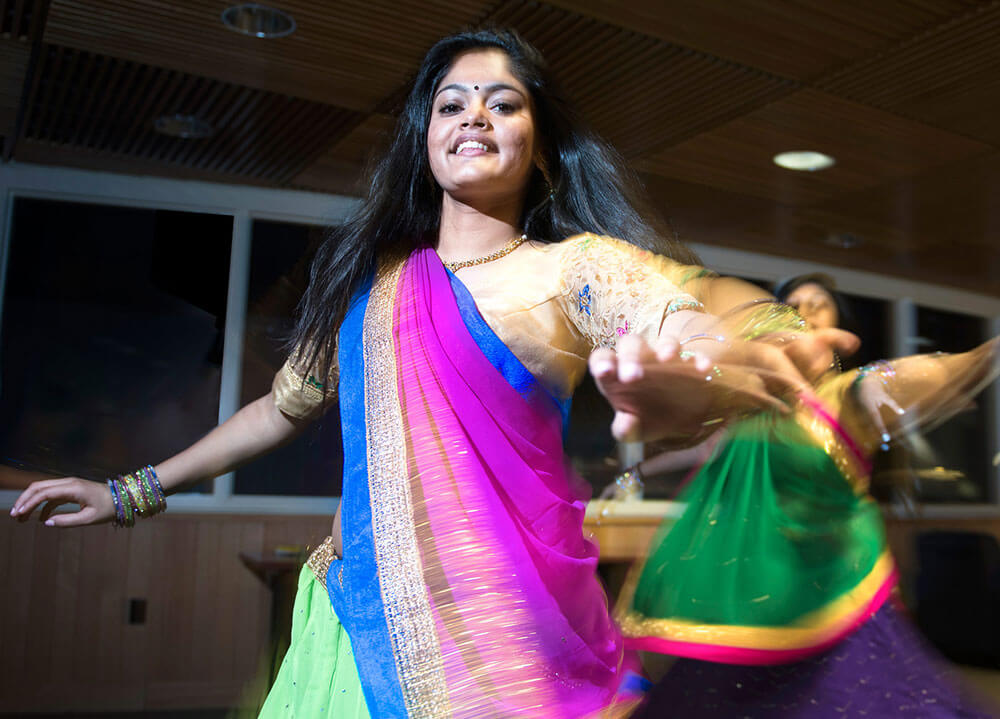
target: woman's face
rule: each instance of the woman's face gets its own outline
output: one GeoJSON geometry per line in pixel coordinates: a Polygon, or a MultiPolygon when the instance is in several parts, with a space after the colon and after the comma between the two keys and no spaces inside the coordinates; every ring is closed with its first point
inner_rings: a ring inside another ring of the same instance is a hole
{"type": "Polygon", "coordinates": [[[834,328],[838,327],[839,319],[838,313],[834,299],[823,287],[815,283],[809,282],[800,286],[790,293],[786,299],[787,304],[796,308],[801,316],[813,327],[819,329],[834,328]]]}
{"type": "Polygon", "coordinates": [[[435,92],[427,137],[427,150],[433,176],[444,192],[463,202],[485,201],[489,202],[522,201],[532,170],[536,147],[536,136],[532,103],[528,89],[510,72],[507,55],[498,49],[468,51],[458,55],[435,92]]]}

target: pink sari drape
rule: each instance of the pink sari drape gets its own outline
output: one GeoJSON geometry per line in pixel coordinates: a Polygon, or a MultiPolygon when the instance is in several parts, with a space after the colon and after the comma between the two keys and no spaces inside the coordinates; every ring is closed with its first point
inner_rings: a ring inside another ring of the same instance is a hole
{"type": "MultiPolygon", "coordinates": [[[[583,717],[613,703],[622,676],[622,641],[609,616],[607,599],[595,573],[598,548],[583,537],[582,524],[589,491],[574,474],[563,453],[560,410],[541,387],[515,388],[489,359],[468,328],[446,272],[433,250],[423,249],[411,256],[398,276],[392,313],[394,353],[405,475],[409,516],[399,515],[399,522],[411,522],[416,554],[404,546],[398,556],[419,564],[418,571],[400,570],[399,576],[418,577],[423,586],[398,593],[385,589],[389,574],[382,577],[390,634],[399,637],[397,663],[401,682],[418,681],[445,691],[447,704],[440,715],[468,717],[491,716],[583,717]],[[426,643],[417,652],[402,643],[406,638],[426,643]],[[433,627],[434,637],[420,637],[416,626],[433,627]]],[[[383,371],[369,365],[365,373],[383,371]]]]}

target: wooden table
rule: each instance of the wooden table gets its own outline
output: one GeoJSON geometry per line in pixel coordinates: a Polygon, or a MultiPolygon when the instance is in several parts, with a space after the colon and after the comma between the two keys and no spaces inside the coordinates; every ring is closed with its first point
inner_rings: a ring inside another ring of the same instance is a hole
{"type": "Polygon", "coordinates": [[[298,574],[305,560],[305,556],[280,554],[273,552],[240,552],[239,556],[242,563],[270,589],[272,595],[270,619],[268,658],[269,662],[268,687],[273,683],[290,641],[291,627],[298,574]]]}

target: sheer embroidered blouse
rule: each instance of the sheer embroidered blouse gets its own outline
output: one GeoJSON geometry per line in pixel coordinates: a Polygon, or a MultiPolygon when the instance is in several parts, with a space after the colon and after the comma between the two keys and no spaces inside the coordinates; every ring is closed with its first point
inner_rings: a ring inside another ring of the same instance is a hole
{"type": "MultiPolygon", "coordinates": [[[[584,376],[588,355],[597,347],[614,347],[619,337],[633,333],[650,340],[657,338],[665,316],[682,309],[701,309],[701,302],[681,288],[705,272],[702,268],[681,265],[666,258],[612,238],[583,233],[558,243],[533,243],[490,265],[487,272],[471,275],[466,285],[487,324],[536,378],[558,399],[568,398],[584,376]]],[[[311,376],[303,378],[290,359],[275,376],[273,392],[278,409],[292,417],[314,418],[333,403],[336,387],[335,375],[322,382],[311,376]]]]}

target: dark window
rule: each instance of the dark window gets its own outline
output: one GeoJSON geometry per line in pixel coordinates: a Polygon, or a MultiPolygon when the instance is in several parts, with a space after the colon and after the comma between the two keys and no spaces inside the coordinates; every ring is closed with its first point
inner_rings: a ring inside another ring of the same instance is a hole
{"type": "Polygon", "coordinates": [[[861,340],[861,347],[853,356],[842,358],[843,369],[859,367],[880,359],[886,359],[892,357],[889,315],[891,305],[886,301],[843,293],[839,293],[846,309],[846,317],[842,319],[841,328],[855,333],[861,340]]]}
{"type": "MultiPolygon", "coordinates": [[[[975,399],[974,405],[925,435],[931,451],[928,456],[917,456],[914,461],[917,477],[918,496],[925,501],[964,502],[985,502],[988,498],[989,477],[991,473],[987,431],[989,424],[984,410],[987,405],[985,393],[975,399]]],[[[969,350],[983,341],[985,329],[981,318],[941,310],[917,307],[918,352],[960,352],[969,350]]]]}
{"type": "Polygon", "coordinates": [[[57,474],[73,474],[99,479],[164,459],[191,444],[217,424],[232,222],[229,216],[96,205],[21,198],[14,201],[7,280],[0,335],[0,450],[5,464],[57,474]]]}
{"type": "Polygon", "coordinates": [[[565,451],[572,461],[574,467],[591,485],[595,496],[599,495],[603,488],[612,481],[619,471],[617,444],[610,430],[613,414],[611,407],[598,390],[591,375],[587,373],[573,396],[565,445],[565,451]]]}
{"type": "MultiPolygon", "coordinates": [[[[253,226],[250,279],[243,364],[242,405],[251,402],[269,391],[275,373],[286,359],[287,341],[292,329],[295,309],[308,281],[309,262],[323,235],[323,228],[305,225],[260,221],[254,221],[253,226]]],[[[342,450],[339,413],[335,404],[323,417],[310,425],[304,433],[292,443],[255,461],[237,471],[234,483],[234,493],[257,495],[339,496],[341,492],[342,450]]]]}

